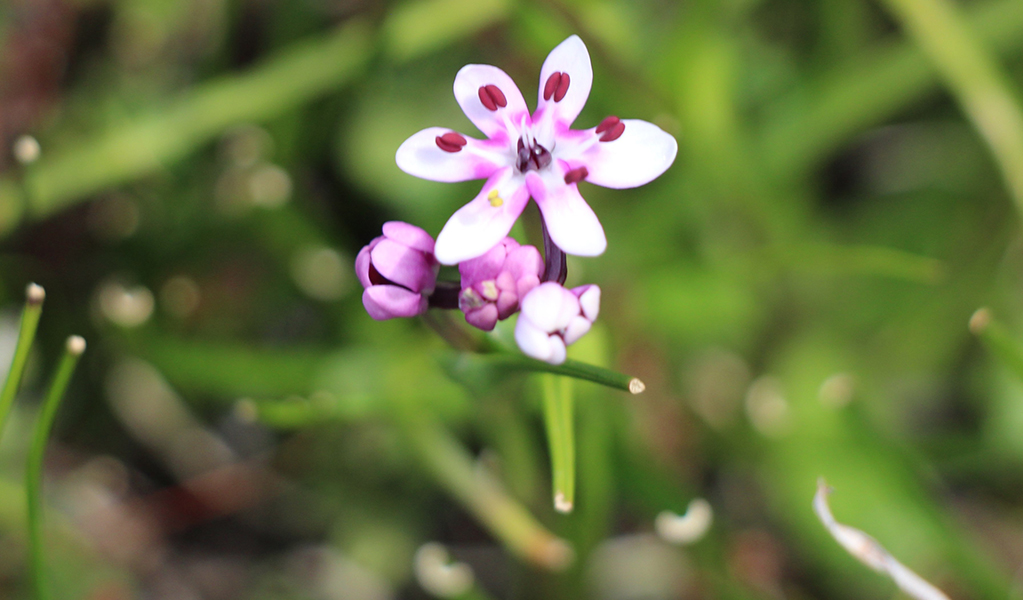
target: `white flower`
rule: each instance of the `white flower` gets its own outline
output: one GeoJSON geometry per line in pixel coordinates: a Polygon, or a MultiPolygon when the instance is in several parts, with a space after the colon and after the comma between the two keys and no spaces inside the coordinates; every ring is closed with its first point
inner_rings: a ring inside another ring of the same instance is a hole
{"type": "Polygon", "coordinates": [[[600,290],[597,285],[587,285],[568,290],[554,282],[546,282],[536,287],[525,296],[521,303],[521,311],[515,329],[515,339],[520,349],[528,356],[554,364],[562,364],[566,358],[566,348],[587,333],[599,314],[600,290]]]}

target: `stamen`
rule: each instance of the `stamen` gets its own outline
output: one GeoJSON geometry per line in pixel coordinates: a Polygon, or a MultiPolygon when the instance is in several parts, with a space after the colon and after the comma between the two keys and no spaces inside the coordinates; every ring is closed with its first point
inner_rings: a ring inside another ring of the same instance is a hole
{"type": "Polygon", "coordinates": [[[507,106],[507,100],[504,94],[496,85],[490,84],[483,86],[478,89],[478,95],[481,102],[488,110],[495,111],[500,107],[502,108],[507,106]]]}
{"type": "Polygon", "coordinates": [[[609,116],[602,121],[596,128],[595,133],[602,136],[598,140],[604,142],[608,142],[616,140],[624,133],[625,125],[617,116],[609,116]]]}
{"type": "Polygon", "coordinates": [[[562,72],[560,82],[556,91],[554,94],[554,102],[560,102],[564,98],[568,91],[570,82],[570,78],[569,74],[562,72]]]}
{"type": "Polygon", "coordinates": [[[461,135],[455,132],[449,132],[435,138],[435,142],[439,148],[446,152],[453,153],[457,153],[467,144],[467,140],[461,135]]]}
{"type": "Polygon", "coordinates": [[[503,200],[500,196],[498,190],[495,188],[489,192],[487,197],[489,202],[492,207],[497,208],[503,205],[503,200]]]}
{"type": "Polygon", "coordinates": [[[555,102],[559,102],[566,96],[570,83],[570,76],[564,72],[555,72],[550,75],[544,87],[543,97],[545,101],[553,99],[555,102]]]}
{"type": "Polygon", "coordinates": [[[584,165],[567,172],[564,177],[565,184],[571,184],[576,183],[584,179],[588,176],[588,170],[584,165]]]}

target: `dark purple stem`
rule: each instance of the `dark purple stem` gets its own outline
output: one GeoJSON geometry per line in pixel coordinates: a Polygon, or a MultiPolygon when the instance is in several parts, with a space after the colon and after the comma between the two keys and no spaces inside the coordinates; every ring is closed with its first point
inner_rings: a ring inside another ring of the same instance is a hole
{"type": "Polygon", "coordinates": [[[459,304],[460,284],[456,282],[444,281],[438,281],[435,290],[428,298],[428,304],[430,308],[451,309],[459,309],[459,304]]]}
{"type": "Polygon", "coordinates": [[[553,241],[550,237],[545,222],[541,221],[544,245],[545,269],[541,282],[555,281],[559,284],[563,285],[567,278],[567,268],[566,255],[553,241]]]}

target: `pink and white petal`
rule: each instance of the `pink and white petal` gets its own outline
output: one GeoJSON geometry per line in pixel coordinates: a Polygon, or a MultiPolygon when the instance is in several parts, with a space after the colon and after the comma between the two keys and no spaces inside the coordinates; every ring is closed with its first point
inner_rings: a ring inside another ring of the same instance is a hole
{"type": "Polygon", "coordinates": [[[563,340],[558,335],[549,335],[523,315],[520,315],[515,327],[515,341],[524,354],[533,358],[555,364],[564,362],[566,355],[566,351],[563,340]]]}
{"type": "Polygon", "coordinates": [[[567,346],[573,344],[590,331],[592,323],[584,317],[580,315],[573,318],[565,329],[563,334],[563,338],[567,346]]]}
{"type": "Polygon", "coordinates": [[[403,142],[396,152],[395,159],[399,168],[410,175],[434,181],[445,182],[457,182],[487,178],[502,166],[511,162],[510,155],[505,143],[500,143],[489,140],[479,140],[466,136],[461,136],[467,142],[458,152],[449,152],[441,149],[437,143],[437,138],[446,134],[455,133],[450,129],[432,126],[413,135],[403,142]]]}
{"type": "Polygon", "coordinates": [[[396,241],[413,249],[432,254],[434,249],[434,240],[426,231],[416,226],[400,221],[390,221],[384,223],[382,230],[385,237],[396,241]]]}
{"type": "Polygon", "coordinates": [[[586,181],[609,188],[621,189],[635,187],[646,184],[664,173],[672,165],[677,153],[677,143],[674,137],[653,124],[642,120],[627,119],[621,121],[625,126],[624,132],[618,139],[608,142],[596,142],[582,153],[581,159],[588,171],[586,181]]]}
{"type": "Polygon", "coordinates": [[[433,267],[422,252],[414,250],[395,241],[384,238],[370,252],[371,263],[381,275],[389,281],[409,289],[415,293],[434,290],[436,280],[436,274],[433,267]]]}
{"type": "Polygon", "coordinates": [[[362,248],[358,254],[355,263],[355,270],[358,278],[361,284],[364,288],[368,288],[373,284],[370,280],[369,274],[371,262],[370,254],[372,250],[378,242],[384,238],[379,237],[371,241],[370,244],[362,248]]]}
{"type": "Polygon", "coordinates": [[[545,282],[530,291],[521,301],[521,309],[523,316],[536,326],[548,333],[559,331],[567,327],[573,317],[577,316],[580,310],[577,298],[556,282],[545,282]]]}
{"type": "Polygon", "coordinates": [[[465,313],[465,318],[468,323],[473,326],[484,331],[491,331],[495,328],[499,315],[498,308],[492,303],[488,303],[477,309],[471,310],[465,313]]]}
{"type": "Polygon", "coordinates": [[[576,184],[565,184],[562,175],[557,171],[551,171],[543,177],[535,172],[528,173],[526,177],[527,188],[540,209],[552,241],[567,254],[582,256],[597,256],[603,253],[606,248],[606,239],[601,224],[592,210],[579,193],[576,184]]]}
{"type": "Polygon", "coordinates": [[[365,289],[362,299],[365,308],[371,317],[376,320],[384,320],[401,317],[412,317],[426,312],[428,303],[426,298],[401,287],[389,285],[378,285],[365,289]]]}
{"type": "Polygon", "coordinates": [[[501,271],[507,255],[506,244],[499,243],[477,258],[460,262],[458,266],[462,288],[474,286],[486,280],[493,280],[501,271]]]}
{"type": "Polygon", "coordinates": [[[552,50],[542,66],[539,83],[537,110],[535,114],[536,120],[544,120],[547,124],[559,121],[566,126],[572,124],[586,103],[592,86],[593,75],[590,57],[586,46],[578,36],[572,35],[552,50]],[[545,88],[554,73],[568,73],[569,79],[567,91],[560,101],[555,101],[556,95],[544,100],[545,88]]]}
{"type": "Polygon", "coordinates": [[[529,200],[529,194],[520,175],[511,167],[506,167],[494,174],[487,182],[477,197],[457,211],[447,222],[437,238],[434,255],[441,264],[452,265],[481,256],[499,243],[508,233],[529,200]]]}
{"type": "Polygon", "coordinates": [[[582,312],[586,319],[592,322],[596,320],[599,314],[601,291],[597,285],[591,284],[574,288],[570,291],[578,298],[582,312]]]}
{"type": "Polygon", "coordinates": [[[490,139],[507,145],[518,140],[518,134],[509,132],[508,127],[519,127],[524,117],[528,122],[529,112],[522,95],[514,81],[502,70],[494,66],[470,64],[463,67],[456,76],[453,88],[456,99],[466,116],[490,139]],[[487,109],[480,97],[481,89],[489,85],[497,86],[507,103],[504,107],[499,106],[494,110],[487,109]]]}

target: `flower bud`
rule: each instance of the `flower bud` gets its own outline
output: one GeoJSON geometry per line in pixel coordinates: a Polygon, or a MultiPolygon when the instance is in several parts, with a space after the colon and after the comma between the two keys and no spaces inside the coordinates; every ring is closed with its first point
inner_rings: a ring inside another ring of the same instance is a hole
{"type": "Polygon", "coordinates": [[[587,285],[568,290],[554,282],[546,282],[536,287],[524,297],[515,331],[515,339],[520,349],[528,356],[554,364],[562,364],[566,358],[566,348],[588,332],[599,313],[600,289],[595,285],[587,285]]]}
{"type": "Polygon", "coordinates": [[[403,222],[392,221],[383,224],[383,235],[374,239],[358,253],[355,265],[357,275],[364,288],[363,303],[370,316],[377,321],[398,317],[412,317],[426,312],[428,306],[427,297],[434,291],[439,265],[433,254],[434,242],[432,237],[422,229],[403,222]]]}
{"type": "Polygon", "coordinates": [[[459,296],[459,308],[465,313],[467,323],[488,332],[494,328],[498,320],[506,319],[519,309],[520,300],[530,291],[539,285],[544,266],[539,252],[534,246],[523,246],[511,238],[506,237],[493,248],[480,257],[460,263],[461,289],[459,296]]]}

